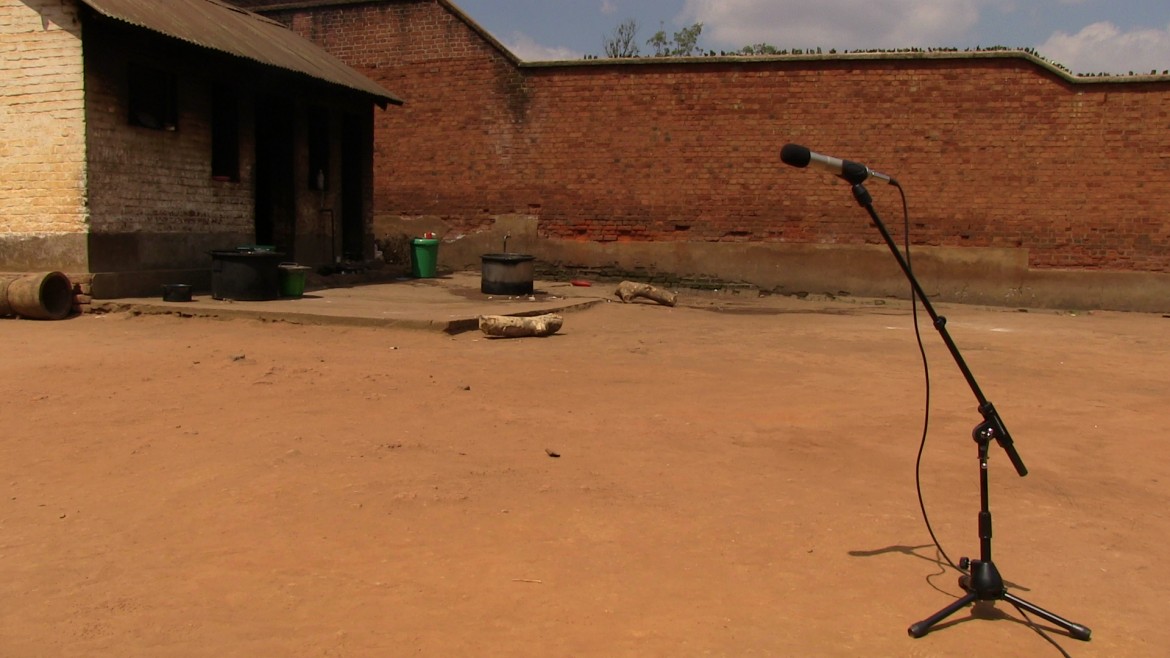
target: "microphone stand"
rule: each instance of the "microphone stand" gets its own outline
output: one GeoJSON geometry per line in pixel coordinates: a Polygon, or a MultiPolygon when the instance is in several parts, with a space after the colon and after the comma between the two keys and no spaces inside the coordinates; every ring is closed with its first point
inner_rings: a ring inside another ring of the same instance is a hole
{"type": "Polygon", "coordinates": [[[989,506],[988,455],[990,442],[994,439],[1007,454],[1019,476],[1026,476],[1027,470],[1014,446],[1011,436],[994,406],[984,395],[946,327],[946,319],[937,313],[890,233],[873,207],[872,198],[863,183],[870,173],[863,167],[846,167],[840,176],[851,183],[854,197],[868,213],[911,285],[914,294],[921,302],[978,402],[978,409],[984,420],[973,429],[973,437],[978,447],[981,507],[978,516],[978,530],[980,541],[980,558],[975,560],[964,557],[959,562],[959,568],[967,573],[957,581],[966,594],[924,620],[909,625],[908,634],[915,638],[922,638],[936,624],[969,604],[977,602],[1003,600],[1062,628],[1073,638],[1086,641],[1090,639],[1091,631],[1088,627],[1072,622],[1009,593],[999,572],[992,559],[992,519],[989,506]]]}

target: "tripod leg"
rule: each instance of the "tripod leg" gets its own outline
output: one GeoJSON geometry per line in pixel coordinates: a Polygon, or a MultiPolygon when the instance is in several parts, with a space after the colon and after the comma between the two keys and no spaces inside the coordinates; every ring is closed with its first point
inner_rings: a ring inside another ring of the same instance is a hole
{"type": "Polygon", "coordinates": [[[926,619],[913,624],[908,629],[908,633],[911,637],[920,638],[927,634],[931,628],[936,624],[965,606],[975,601],[978,596],[973,592],[969,592],[963,596],[926,619]]]}
{"type": "Polygon", "coordinates": [[[1086,641],[1090,640],[1091,629],[1082,625],[1072,622],[1009,593],[1005,592],[1001,597],[1006,601],[1021,609],[1037,616],[1064,629],[1075,639],[1086,641]]]}

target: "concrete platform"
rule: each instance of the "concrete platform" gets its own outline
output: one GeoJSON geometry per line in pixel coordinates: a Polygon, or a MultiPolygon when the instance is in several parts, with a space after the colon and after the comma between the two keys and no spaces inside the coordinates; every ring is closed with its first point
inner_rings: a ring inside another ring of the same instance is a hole
{"type": "Polygon", "coordinates": [[[591,287],[575,286],[567,282],[534,281],[534,295],[518,297],[493,296],[480,293],[480,274],[476,272],[460,272],[429,279],[402,279],[379,283],[363,283],[350,286],[307,290],[302,298],[252,302],[216,300],[210,294],[194,295],[191,302],[166,302],[159,298],[93,300],[93,312],[129,312],[147,314],[173,314],[192,317],[243,318],[304,324],[328,324],[414,328],[455,333],[478,329],[478,318],[482,315],[528,316],[577,310],[617,299],[613,294],[616,284],[601,284],[591,287]]]}

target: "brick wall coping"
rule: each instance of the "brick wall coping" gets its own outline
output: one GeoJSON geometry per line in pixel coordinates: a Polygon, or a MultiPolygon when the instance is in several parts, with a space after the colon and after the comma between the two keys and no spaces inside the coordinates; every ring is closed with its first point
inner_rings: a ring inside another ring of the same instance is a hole
{"type": "MultiPolygon", "coordinates": [[[[1102,75],[1076,75],[1026,49],[998,48],[979,50],[961,50],[905,49],[888,51],[774,55],[734,55],[675,57],[595,58],[575,60],[545,61],[523,61],[456,5],[448,0],[433,0],[464,23],[507,59],[520,68],[531,69],[601,66],[634,66],[748,64],[775,62],[789,63],[976,60],[997,59],[1018,59],[1054,75],[1071,84],[1083,85],[1104,84],[1138,84],[1170,82],[1170,74],[1102,75]]],[[[393,0],[246,0],[238,3],[256,12],[311,9],[366,4],[382,4],[393,0]]]]}
{"type": "Polygon", "coordinates": [[[918,50],[788,55],[732,55],[676,57],[601,58],[582,60],[519,62],[522,68],[552,68],[578,66],[649,65],[751,64],[776,62],[789,63],[911,61],[947,61],[964,60],[1017,59],[1055,75],[1072,84],[1131,84],[1161,82],[1170,82],[1170,74],[1077,76],[1026,50],[1020,49],[1001,49],[997,50],[958,51],[934,51],[918,50]]]}

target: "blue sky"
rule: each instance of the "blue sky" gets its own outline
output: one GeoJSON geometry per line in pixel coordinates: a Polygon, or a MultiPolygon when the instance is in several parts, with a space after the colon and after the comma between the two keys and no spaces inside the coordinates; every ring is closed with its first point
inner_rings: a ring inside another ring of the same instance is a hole
{"type": "Polygon", "coordinates": [[[605,37],[627,18],[637,21],[643,55],[653,52],[644,42],[661,28],[669,35],[698,21],[704,25],[699,45],[706,50],[737,50],[751,43],[768,43],[782,49],[839,49],[1003,46],[1036,48],[1042,56],[1080,74],[1144,72],[1170,70],[1170,2],[1166,0],[454,0],[456,5],[524,60],[578,59],[586,55],[602,55],[605,37]]]}

